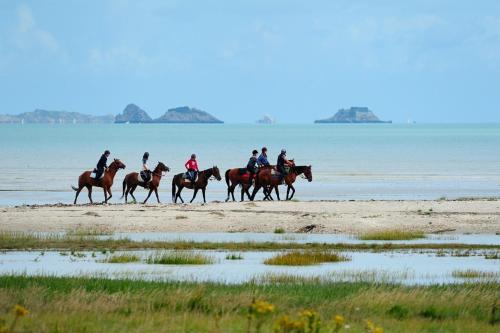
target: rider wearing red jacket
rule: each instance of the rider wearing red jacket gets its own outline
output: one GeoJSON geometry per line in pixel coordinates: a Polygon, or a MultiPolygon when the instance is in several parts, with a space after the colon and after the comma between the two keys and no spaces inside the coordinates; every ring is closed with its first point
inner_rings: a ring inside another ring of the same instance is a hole
{"type": "Polygon", "coordinates": [[[199,170],[198,167],[195,154],[192,154],[190,159],[185,163],[185,166],[187,170],[187,174],[189,179],[193,182],[196,180],[197,174],[199,170]]]}

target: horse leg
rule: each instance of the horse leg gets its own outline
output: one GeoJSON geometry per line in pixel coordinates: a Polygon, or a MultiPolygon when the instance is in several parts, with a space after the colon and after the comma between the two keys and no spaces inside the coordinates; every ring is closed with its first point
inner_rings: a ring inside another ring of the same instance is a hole
{"type": "Polygon", "coordinates": [[[258,191],[260,188],[259,184],[258,186],[257,184],[254,188],[254,189],[250,198],[250,201],[254,201],[255,196],[258,191]]]}
{"type": "Polygon", "coordinates": [[[176,195],[176,199],[178,198],[180,199],[183,204],[184,202],[184,201],[181,196],[181,192],[183,188],[184,187],[179,187],[179,188],[176,195]]]}
{"type": "Polygon", "coordinates": [[[105,187],[103,187],[104,195],[104,200],[105,198],[104,203],[107,203],[107,199],[108,201],[107,196],[107,191],[105,187]]]}
{"type": "Polygon", "coordinates": [[[194,191],[192,199],[191,198],[190,203],[192,203],[196,196],[199,189],[197,188],[195,188],[194,191]]]}
{"type": "Polygon", "coordinates": [[[107,191],[109,195],[108,200],[107,198],[108,202],[112,197],[112,193],[111,188],[110,186],[107,190],[107,191]]]}
{"type": "Polygon", "coordinates": [[[295,193],[295,187],[294,189],[293,185],[288,186],[292,189],[292,193],[289,199],[287,200],[292,200],[293,197],[295,193]]]}
{"type": "Polygon", "coordinates": [[[137,187],[137,185],[133,185],[130,190],[130,194],[134,201],[134,202],[138,202],[137,201],[134,195],[133,194],[137,187]]]}
{"type": "Polygon", "coordinates": [[[150,189],[148,194],[146,198],[143,203],[144,205],[146,203],[153,191],[153,189],[150,189]]]}
{"type": "Polygon", "coordinates": [[[76,192],[75,198],[74,200],[74,204],[78,203],[77,202],[77,199],[79,195],[79,194],[83,188],[84,187],[79,187],[77,191],[76,192]]]}
{"type": "Polygon", "coordinates": [[[160,201],[157,188],[154,189],[158,204],[159,202],[160,204],[160,201]]]}
{"type": "Polygon", "coordinates": [[[206,203],[205,192],[206,188],[204,187],[203,186],[202,191],[204,203],[206,203]]]}
{"type": "Polygon", "coordinates": [[[245,201],[244,200],[244,196],[246,190],[247,192],[247,187],[244,185],[242,185],[241,192],[241,202],[245,201]]]}
{"type": "Polygon", "coordinates": [[[275,190],[278,201],[280,201],[279,191],[278,186],[275,186],[275,190]]]}
{"type": "Polygon", "coordinates": [[[287,186],[287,189],[286,200],[289,200],[289,194],[291,187],[289,186],[287,186]]]}
{"type": "Polygon", "coordinates": [[[92,186],[90,185],[87,186],[88,192],[88,196],[91,204],[93,204],[92,195],[92,186]]]}

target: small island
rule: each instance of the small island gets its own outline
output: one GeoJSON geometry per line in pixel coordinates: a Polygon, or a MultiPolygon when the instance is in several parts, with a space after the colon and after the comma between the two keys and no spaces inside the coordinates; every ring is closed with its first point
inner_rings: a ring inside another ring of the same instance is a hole
{"type": "Polygon", "coordinates": [[[271,116],[266,114],[265,116],[264,114],[262,118],[257,120],[256,123],[259,124],[274,124],[276,123],[276,119],[275,118],[271,116]]]}
{"type": "Polygon", "coordinates": [[[329,118],[320,120],[316,120],[315,123],[392,123],[392,121],[383,121],[378,118],[369,108],[365,107],[352,107],[348,109],[341,109],[333,116],[329,118]]]}
{"type": "Polygon", "coordinates": [[[162,116],[154,120],[155,123],[224,123],[207,112],[186,106],[182,106],[184,107],[179,107],[170,109],[162,116]]]}
{"type": "Polygon", "coordinates": [[[131,103],[126,106],[122,113],[115,117],[115,123],[145,123],[152,122],[152,118],[147,114],[147,112],[142,109],[135,104],[131,103]]]}
{"type": "Polygon", "coordinates": [[[18,115],[0,115],[0,123],[17,123],[21,124],[25,123],[30,124],[34,124],[38,123],[45,124],[63,124],[86,123],[86,124],[93,123],[112,123],[115,118],[111,115],[97,116],[79,113],[77,112],[44,110],[42,109],[37,109],[30,112],[25,112],[18,115]]]}

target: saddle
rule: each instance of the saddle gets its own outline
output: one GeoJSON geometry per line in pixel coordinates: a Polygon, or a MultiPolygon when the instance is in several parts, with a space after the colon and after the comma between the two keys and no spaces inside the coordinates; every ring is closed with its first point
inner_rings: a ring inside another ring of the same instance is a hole
{"type": "MultiPolygon", "coordinates": [[[[182,180],[186,182],[192,182],[192,181],[188,173],[189,172],[184,172],[182,176],[182,180]]],[[[198,172],[197,174],[194,181],[195,183],[198,180],[199,174],[198,172]]]]}
{"type": "Polygon", "coordinates": [[[139,172],[140,177],[142,181],[142,182],[147,183],[151,182],[152,178],[152,173],[144,170],[143,170],[139,172]]]}
{"type": "Polygon", "coordinates": [[[105,172],[103,172],[99,178],[99,179],[96,178],[97,173],[97,169],[94,168],[90,175],[90,179],[91,178],[95,180],[100,180],[104,177],[105,172]]]}

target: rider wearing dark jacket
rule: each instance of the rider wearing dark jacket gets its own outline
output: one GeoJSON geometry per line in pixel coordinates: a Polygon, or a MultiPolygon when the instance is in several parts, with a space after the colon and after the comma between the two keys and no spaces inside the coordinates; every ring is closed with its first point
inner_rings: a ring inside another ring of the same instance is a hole
{"type": "Polygon", "coordinates": [[[96,178],[94,179],[99,179],[107,168],[107,159],[110,155],[110,151],[108,150],[106,150],[99,160],[96,167],[96,178]]]}
{"type": "Polygon", "coordinates": [[[252,155],[249,160],[246,168],[249,173],[249,183],[251,184],[255,174],[256,174],[257,168],[257,158],[258,152],[257,150],[253,150],[252,153],[252,155]]]}
{"type": "Polygon", "coordinates": [[[146,186],[145,186],[147,189],[147,184],[149,181],[151,177],[151,173],[152,173],[147,164],[149,156],[149,152],[145,152],[143,156],[142,162],[143,166],[141,172],[141,177],[145,180],[146,186]]]}
{"type": "Polygon", "coordinates": [[[265,166],[269,166],[270,164],[267,157],[267,148],[265,147],[262,148],[262,152],[260,155],[257,160],[259,167],[265,166]]]}
{"type": "Polygon", "coordinates": [[[293,163],[286,158],[286,150],[284,149],[282,149],[280,155],[278,156],[276,169],[280,174],[280,181],[284,181],[283,180],[286,175],[286,171],[285,166],[293,166],[293,163]]]}

